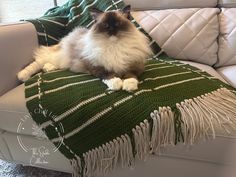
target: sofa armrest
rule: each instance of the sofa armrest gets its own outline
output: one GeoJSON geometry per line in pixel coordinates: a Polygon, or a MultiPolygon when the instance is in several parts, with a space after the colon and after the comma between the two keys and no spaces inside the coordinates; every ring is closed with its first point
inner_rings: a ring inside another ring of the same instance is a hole
{"type": "Polygon", "coordinates": [[[13,24],[1,24],[0,27],[0,96],[11,89],[15,87],[20,83],[17,78],[17,73],[32,60],[33,51],[38,45],[37,33],[34,27],[31,23],[27,22],[21,22],[13,24]]]}

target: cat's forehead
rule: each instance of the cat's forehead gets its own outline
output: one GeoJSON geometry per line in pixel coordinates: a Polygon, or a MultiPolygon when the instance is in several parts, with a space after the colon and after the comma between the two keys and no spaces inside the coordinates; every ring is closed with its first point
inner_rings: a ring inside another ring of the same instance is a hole
{"type": "Polygon", "coordinates": [[[116,10],[112,11],[110,11],[103,13],[102,20],[104,21],[112,19],[115,20],[122,20],[123,18],[122,13],[120,11],[116,10]]]}

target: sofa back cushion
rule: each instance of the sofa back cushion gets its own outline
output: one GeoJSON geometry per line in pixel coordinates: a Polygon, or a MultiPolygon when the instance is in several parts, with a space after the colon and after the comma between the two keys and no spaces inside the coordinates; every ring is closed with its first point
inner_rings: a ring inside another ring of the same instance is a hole
{"type": "Polygon", "coordinates": [[[236,8],[222,8],[222,11],[219,16],[220,29],[219,44],[219,51],[218,55],[219,59],[216,65],[216,67],[227,66],[232,65],[236,65],[236,8]]]}
{"type": "Polygon", "coordinates": [[[230,7],[228,8],[232,7],[236,7],[236,0],[219,0],[219,6],[222,7],[230,7]]]}
{"type": "Polygon", "coordinates": [[[216,7],[217,3],[217,0],[124,0],[126,4],[131,4],[133,9],[140,10],[151,10],[158,9],[183,8],[191,8],[210,7],[216,7]]]}
{"type": "Polygon", "coordinates": [[[37,35],[36,31],[34,27],[31,23],[23,22],[18,23],[10,24],[1,24],[0,27],[0,96],[15,87],[20,83],[17,78],[17,74],[20,70],[31,62],[32,62],[33,51],[38,45],[37,35]]]}
{"type": "Polygon", "coordinates": [[[133,16],[140,24],[156,41],[169,56],[178,59],[185,60],[189,60],[209,65],[214,65],[217,61],[217,54],[218,48],[217,39],[219,32],[219,26],[217,14],[219,14],[220,10],[216,8],[193,8],[189,9],[179,9],[147,11],[139,11],[133,12],[133,16]]]}

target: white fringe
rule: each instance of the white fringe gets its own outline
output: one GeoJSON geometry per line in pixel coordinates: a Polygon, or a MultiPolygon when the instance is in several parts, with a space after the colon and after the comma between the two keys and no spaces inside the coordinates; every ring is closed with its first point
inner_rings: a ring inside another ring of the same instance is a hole
{"type": "Polygon", "coordinates": [[[158,154],[161,152],[161,148],[166,146],[167,145],[174,145],[175,143],[175,137],[174,118],[174,113],[172,112],[170,107],[160,107],[158,112],[156,109],[151,115],[152,120],[153,124],[151,135],[150,148],[150,153],[158,154]]]}
{"type": "MultiPolygon", "coordinates": [[[[175,118],[174,113],[169,106],[160,108],[151,113],[151,121],[145,120],[134,128],[132,130],[134,142],[134,153],[132,146],[130,137],[126,134],[111,141],[97,148],[93,149],[88,152],[83,154],[84,162],[83,177],[90,177],[103,176],[110,172],[118,166],[118,163],[121,167],[134,166],[134,158],[142,160],[146,160],[149,154],[156,154],[161,152],[161,149],[168,145],[175,145],[176,141],[175,118]]],[[[236,95],[231,91],[225,88],[221,88],[216,91],[191,99],[185,100],[181,103],[177,103],[176,106],[180,113],[180,118],[182,122],[181,127],[184,143],[187,145],[192,145],[201,139],[215,138],[217,131],[223,131],[230,134],[230,130],[236,129],[236,95]]],[[[76,160],[72,160],[72,165],[74,169],[74,177],[80,177],[80,175],[75,175],[81,173],[81,163],[79,158],[76,160]]]]}
{"type": "Polygon", "coordinates": [[[138,159],[142,160],[146,160],[147,157],[149,153],[149,149],[150,135],[150,126],[147,120],[144,120],[144,123],[140,123],[140,126],[137,126],[132,130],[134,138],[135,143],[136,157],[138,159]]]}
{"type": "Polygon", "coordinates": [[[72,177],[80,177],[81,175],[82,168],[81,164],[81,160],[77,155],[75,158],[70,160],[73,170],[72,177]]]}
{"type": "Polygon", "coordinates": [[[215,138],[217,132],[224,132],[228,134],[234,129],[236,128],[236,95],[231,92],[225,88],[223,88],[205,95],[193,99],[185,100],[179,104],[175,104],[181,113],[181,118],[183,122],[182,130],[184,134],[184,143],[187,144],[192,145],[201,139],[215,138]]]}
{"type": "Polygon", "coordinates": [[[117,138],[112,141],[92,150],[88,152],[83,154],[85,164],[84,165],[83,177],[88,177],[103,176],[107,174],[117,167],[118,162],[122,167],[133,166],[134,160],[132,148],[131,141],[130,137],[126,134],[119,137],[117,138]]]}

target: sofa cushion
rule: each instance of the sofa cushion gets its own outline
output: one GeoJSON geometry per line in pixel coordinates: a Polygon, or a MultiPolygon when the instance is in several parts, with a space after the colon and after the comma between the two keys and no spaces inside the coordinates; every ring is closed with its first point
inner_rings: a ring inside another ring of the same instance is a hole
{"type": "Polygon", "coordinates": [[[0,129],[11,132],[17,132],[18,127],[20,123],[24,122],[24,127],[23,125],[24,130],[18,130],[19,132],[23,134],[32,135],[32,126],[35,125],[33,121],[29,116],[28,109],[27,111],[26,105],[24,91],[24,84],[21,84],[21,85],[13,89],[2,96],[0,98],[0,129]]]}
{"type": "Polygon", "coordinates": [[[219,50],[218,55],[219,59],[216,65],[216,67],[220,67],[224,66],[235,65],[236,63],[236,8],[222,8],[222,11],[219,16],[220,29],[219,44],[219,50]]]}
{"type": "Polygon", "coordinates": [[[218,4],[219,4],[220,7],[236,7],[236,1],[234,0],[219,0],[218,4]]]}
{"type": "Polygon", "coordinates": [[[220,67],[222,68],[217,69],[218,73],[221,74],[222,77],[229,83],[236,88],[236,65],[231,65],[233,66],[220,67]]]}
{"type": "MultiPolygon", "coordinates": [[[[49,169],[51,169],[59,171],[71,172],[72,170],[70,163],[70,161],[63,156],[55,147],[51,141],[43,139],[39,139],[35,137],[25,135],[21,135],[19,136],[20,140],[18,140],[17,134],[13,133],[5,132],[7,133],[2,134],[2,137],[0,134],[0,143],[1,143],[1,139],[3,140],[4,144],[7,148],[8,152],[4,152],[4,156],[10,153],[10,157],[9,161],[14,161],[15,163],[27,165],[49,169]],[[47,148],[45,149],[48,150],[49,154],[46,154],[42,156],[37,156],[36,152],[39,152],[40,149],[42,153],[43,148],[47,148]],[[38,163],[34,161],[35,157],[39,159],[38,163]],[[42,160],[46,160],[43,164],[42,160]],[[35,154],[32,153],[35,152],[35,154]]],[[[54,176],[56,176],[49,173],[48,175],[42,175],[43,177],[50,176],[50,177],[54,176]]],[[[14,177],[23,177],[22,175],[14,175],[14,177]]],[[[33,175],[32,173],[31,177],[42,176],[40,175],[33,175]]],[[[1,149],[2,147],[2,143],[0,147],[1,149]]],[[[62,176],[64,175],[60,175],[58,176],[62,176]]],[[[29,177],[28,174],[27,177],[29,177]]],[[[9,159],[4,159],[7,160],[9,159]]],[[[26,177],[25,175],[23,176],[26,177]]]]}
{"type": "MultiPolygon", "coordinates": [[[[159,156],[154,155],[149,158],[144,162],[139,160],[135,161],[135,170],[130,170],[129,168],[125,168],[119,167],[106,177],[163,177],[200,177],[235,177],[235,175],[230,176],[228,175],[218,175],[216,174],[222,172],[222,165],[227,165],[231,164],[235,168],[236,150],[236,136],[226,137],[220,136],[215,139],[216,140],[203,142],[190,147],[189,150],[186,146],[180,145],[172,147],[168,146],[163,153],[159,156]],[[197,170],[201,170],[200,174],[197,170]],[[164,159],[169,160],[164,162],[164,159]],[[194,170],[194,174],[192,171],[189,170],[194,170]],[[173,170],[168,170],[171,168],[173,170]],[[211,166],[215,166],[214,168],[211,166]]],[[[30,160],[32,157],[32,151],[25,152],[20,146],[15,134],[9,133],[5,133],[2,137],[9,151],[8,154],[11,154],[15,162],[27,165],[30,165],[30,160]]],[[[70,163],[59,151],[55,151],[46,156],[47,164],[41,163],[34,164],[36,167],[47,168],[59,171],[72,172],[72,169],[70,163]]],[[[39,143],[50,150],[54,147],[50,141],[40,141],[34,138],[27,136],[21,136],[22,140],[27,143],[35,147],[39,147],[39,143]]]]}
{"type": "Polygon", "coordinates": [[[216,8],[207,8],[201,9],[195,8],[193,9],[177,9],[154,11],[136,11],[132,13],[134,17],[140,24],[157,42],[167,54],[171,57],[178,59],[184,60],[188,60],[209,65],[214,65],[217,60],[217,54],[218,48],[217,39],[219,32],[219,27],[217,14],[218,14],[220,10],[216,8]]]}
{"type": "Polygon", "coordinates": [[[150,10],[159,9],[176,8],[189,8],[208,7],[216,7],[217,3],[217,0],[186,0],[147,0],[124,0],[127,4],[131,4],[132,8],[140,10],[150,10]]]}
{"type": "Polygon", "coordinates": [[[208,73],[216,78],[217,78],[223,82],[227,83],[226,80],[224,80],[222,76],[218,73],[216,71],[213,67],[206,65],[194,62],[188,61],[184,61],[180,60],[180,62],[187,64],[188,64],[195,67],[200,69],[208,73]]]}

